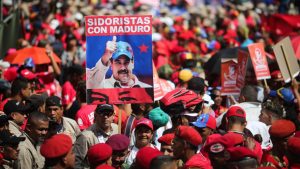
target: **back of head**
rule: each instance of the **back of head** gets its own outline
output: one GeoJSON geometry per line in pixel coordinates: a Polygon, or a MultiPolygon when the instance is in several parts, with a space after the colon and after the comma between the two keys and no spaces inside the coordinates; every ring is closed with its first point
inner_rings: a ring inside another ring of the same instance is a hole
{"type": "Polygon", "coordinates": [[[29,82],[28,81],[28,80],[22,77],[20,77],[16,78],[12,83],[11,90],[11,95],[14,96],[18,95],[21,91],[23,89],[27,88],[29,82]]]}
{"type": "Polygon", "coordinates": [[[272,100],[268,100],[263,103],[262,104],[262,109],[272,113],[272,116],[278,119],[283,117],[283,108],[282,106],[278,101],[274,100],[270,101],[272,100]]]}
{"type": "Polygon", "coordinates": [[[162,156],[158,156],[153,159],[152,160],[150,164],[150,169],[163,169],[167,167],[167,166],[171,166],[173,162],[177,161],[173,158],[174,157],[163,155],[162,156]]]}
{"type": "Polygon", "coordinates": [[[240,96],[244,97],[244,102],[257,102],[257,99],[258,91],[256,87],[252,85],[247,85],[243,87],[241,91],[240,96]]]}

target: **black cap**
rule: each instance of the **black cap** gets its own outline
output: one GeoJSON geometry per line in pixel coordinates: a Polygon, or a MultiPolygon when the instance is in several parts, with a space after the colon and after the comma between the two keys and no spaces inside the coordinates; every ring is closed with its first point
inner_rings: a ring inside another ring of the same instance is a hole
{"type": "Polygon", "coordinates": [[[28,107],[23,104],[24,103],[19,102],[16,100],[9,100],[4,106],[3,110],[5,114],[9,116],[11,113],[16,112],[24,114],[27,112],[28,108],[28,107]]]}
{"type": "Polygon", "coordinates": [[[205,93],[204,92],[205,84],[205,80],[203,78],[199,77],[193,77],[192,79],[188,81],[188,85],[187,89],[192,90],[196,93],[201,94],[205,93]]]}
{"type": "Polygon", "coordinates": [[[102,105],[97,105],[97,107],[95,111],[96,113],[107,112],[108,111],[113,112],[114,110],[114,109],[113,105],[109,104],[100,104],[102,105]]]}
{"type": "Polygon", "coordinates": [[[0,146],[11,145],[18,145],[20,142],[25,140],[27,138],[23,137],[18,137],[14,135],[12,135],[8,130],[4,130],[0,132],[0,146]]]}
{"type": "Polygon", "coordinates": [[[62,102],[60,98],[56,96],[51,96],[47,98],[46,101],[46,107],[52,106],[56,106],[61,107],[62,106],[62,102]]]}

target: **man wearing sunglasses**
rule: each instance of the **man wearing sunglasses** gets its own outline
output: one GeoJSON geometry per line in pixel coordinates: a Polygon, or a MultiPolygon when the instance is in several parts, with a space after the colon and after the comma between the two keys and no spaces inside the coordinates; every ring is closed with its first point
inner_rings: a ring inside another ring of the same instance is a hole
{"type": "Polygon", "coordinates": [[[107,104],[101,104],[103,105],[98,105],[96,109],[95,108],[94,120],[94,124],[81,133],[79,135],[74,145],[75,159],[76,157],[75,164],[75,168],[89,168],[88,163],[86,157],[88,149],[92,146],[98,143],[105,143],[111,135],[118,134],[118,127],[117,125],[113,123],[114,113],[115,115],[113,105],[107,104]]]}

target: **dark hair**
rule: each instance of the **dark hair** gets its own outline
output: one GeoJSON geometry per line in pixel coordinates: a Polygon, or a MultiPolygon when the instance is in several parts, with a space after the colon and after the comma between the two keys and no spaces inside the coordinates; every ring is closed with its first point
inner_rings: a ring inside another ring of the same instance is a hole
{"type": "Polygon", "coordinates": [[[21,91],[23,89],[27,88],[29,82],[28,81],[28,80],[22,77],[20,77],[16,78],[12,83],[11,88],[11,95],[14,96],[18,95],[21,91]]]}
{"type": "Polygon", "coordinates": [[[30,113],[28,117],[27,125],[31,125],[36,123],[36,121],[40,121],[38,120],[45,121],[49,121],[49,119],[47,115],[38,111],[33,111],[35,112],[30,113]]]}
{"type": "Polygon", "coordinates": [[[247,85],[243,87],[240,94],[242,96],[244,96],[247,102],[257,102],[257,98],[258,92],[256,87],[252,85],[247,85]]]}
{"type": "Polygon", "coordinates": [[[85,81],[82,81],[78,82],[76,91],[77,93],[77,99],[81,100],[79,101],[85,103],[86,103],[86,95],[87,97],[86,92],[86,83],[85,81]]]}
{"type": "Polygon", "coordinates": [[[84,70],[82,66],[78,64],[74,64],[68,68],[68,73],[70,76],[74,75],[78,76],[79,75],[80,76],[84,74],[84,70]]]}
{"type": "Polygon", "coordinates": [[[175,162],[175,158],[170,156],[164,155],[160,155],[162,156],[158,156],[151,160],[150,167],[150,169],[165,169],[162,167],[164,167],[171,164],[173,162],[175,162]]]}
{"type": "Polygon", "coordinates": [[[272,100],[267,100],[263,103],[262,104],[262,109],[265,110],[269,111],[273,117],[275,116],[277,118],[282,118],[283,116],[283,108],[279,102],[275,100],[271,101],[272,100]]]}
{"type": "Polygon", "coordinates": [[[246,157],[246,159],[234,162],[229,162],[228,164],[230,169],[231,168],[235,168],[232,166],[236,166],[238,168],[242,168],[246,167],[257,168],[258,166],[258,161],[254,158],[252,158],[246,157]]]}
{"type": "Polygon", "coordinates": [[[246,123],[246,119],[241,117],[236,116],[232,116],[227,118],[228,120],[228,128],[230,129],[233,125],[234,124],[238,124],[242,125],[246,123]]]}

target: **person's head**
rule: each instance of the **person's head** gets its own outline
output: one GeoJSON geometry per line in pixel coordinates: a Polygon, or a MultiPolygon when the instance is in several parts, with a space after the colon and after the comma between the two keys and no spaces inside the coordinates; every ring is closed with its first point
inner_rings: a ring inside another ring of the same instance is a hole
{"type": "Polygon", "coordinates": [[[273,122],[282,118],[283,116],[283,107],[278,102],[274,101],[267,100],[266,102],[262,103],[262,108],[260,116],[259,115],[259,120],[267,125],[272,125],[273,122]]]}
{"type": "Polygon", "coordinates": [[[188,82],[193,78],[193,74],[191,70],[189,69],[184,69],[180,70],[178,75],[179,85],[178,83],[179,87],[186,88],[188,87],[188,82]]]}
{"type": "Polygon", "coordinates": [[[287,151],[287,143],[288,139],[292,137],[295,134],[296,128],[295,124],[291,121],[283,119],[282,119],[275,121],[269,129],[270,136],[275,149],[280,151],[285,152],[287,151]]]}
{"type": "Polygon", "coordinates": [[[150,165],[152,160],[153,159],[158,156],[162,155],[162,153],[158,150],[154,148],[150,147],[146,146],[148,147],[144,147],[138,150],[140,151],[137,152],[136,159],[136,166],[134,167],[141,169],[150,169],[150,165]]]}
{"type": "Polygon", "coordinates": [[[86,83],[85,81],[81,81],[79,82],[78,82],[76,90],[76,98],[79,102],[79,104],[84,103],[88,102],[86,100],[86,95],[87,97],[86,92],[86,83]]]}
{"type": "Polygon", "coordinates": [[[173,133],[167,133],[169,134],[165,134],[161,136],[158,140],[159,143],[161,143],[161,147],[160,151],[165,155],[169,156],[173,156],[172,142],[175,136],[175,134],[173,133]]]}
{"type": "Polygon", "coordinates": [[[153,125],[155,130],[166,125],[167,124],[169,120],[169,116],[162,110],[160,109],[162,108],[158,107],[153,109],[149,112],[149,114],[148,115],[150,120],[152,121],[153,125]]]}
{"type": "Polygon", "coordinates": [[[256,169],[258,166],[257,155],[251,150],[245,147],[232,147],[227,149],[230,155],[230,158],[227,163],[227,168],[234,169],[256,169]]]}
{"type": "Polygon", "coordinates": [[[114,114],[114,109],[113,105],[107,104],[101,104],[96,107],[94,115],[95,117],[95,122],[99,128],[100,127],[102,130],[106,130],[110,128],[111,128],[111,123],[113,122],[114,114]]]}
{"type": "Polygon", "coordinates": [[[146,116],[147,112],[148,114],[149,112],[153,106],[151,105],[153,104],[149,104],[145,103],[144,104],[140,103],[139,104],[135,103],[133,104],[131,104],[132,113],[136,115],[141,115],[146,116]]]}
{"type": "Polygon", "coordinates": [[[223,100],[221,94],[220,90],[219,89],[216,89],[212,90],[212,91],[211,95],[210,95],[215,104],[215,105],[220,106],[221,106],[223,100]]]}
{"type": "Polygon", "coordinates": [[[252,85],[248,85],[244,86],[241,90],[240,95],[239,102],[257,102],[257,99],[258,91],[256,87],[252,85]]]}
{"type": "Polygon", "coordinates": [[[205,80],[203,78],[199,77],[194,77],[190,80],[189,80],[188,84],[187,89],[192,90],[196,93],[202,96],[204,95],[206,88],[205,84],[205,80]]]}
{"type": "Polygon", "coordinates": [[[224,167],[226,163],[226,162],[230,157],[230,156],[227,150],[226,151],[227,146],[226,148],[225,138],[224,140],[222,137],[220,137],[218,138],[204,147],[208,153],[208,156],[214,169],[220,169],[224,167]]]}
{"type": "Polygon", "coordinates": [[[146,118],[141,118],[143,119],[138,120],[135,129],[135,139],[136,137],[135,145],[136,147],[141,148],[150,145],[153,137],[153,126],[152,121],[146,118]]]}
{"type": "Polygon", "coordinates": [[[33,141],[38,142],[43,142],[47,134],[49,127],[49,120],[47,116],[47,115],[44,114],[36,111],[29,114],[27,124],[25,130],[25,131],[33,141]]]}
{"type": "Polygon", "coordinates": [[[107,144],[103,143],[99,143],[90,147],[87,153],[87,156],[91,169],[95,169],[96,167],[100,165],[105,164],[111,165],[112,163],[112,148],[107,144]]]}
{"type": "Polygon", "coordinates": [[[117,135],[112,135],[106,142],[106,144],[110,145],[112,149],[112,166],[116,168],[122,167],[121,166],[125,161],[125,160],[129,153],[129,145],[130,141],[128,137],[122,134],[115,134],[117,135]]]}
{"type": "Polygon", "coordinates": [[[241,107],[237,106],[231,106],[226,113],[225,117],[227,122],[227,131],[234,130],[241,132],[243,132],[247,124],[246,119],[246,114],[244,110],[241,107]]]}
{"type": "Polygon", "coordinates": [[[160,155],[162,156],[158,156],[151,160],[150,169],[177,169],[178,167],[176,163],[176,159],[170,156],[166,155],[160,155]]]}
{"type": "Polygon", "coordinates": [[[185,126],[178,126],[175,133],[175,138],[173,139],[173,143],[172,145],[174,157],[177,159],[182,159],[185,163],[188,159],[187,154],[194,154],[197,152],[198,148],[199,145],[202,144],[202,140],[201,136],[193,127],[185,126]]]}
{"type": "Polygon", "coordinates": [[[16,78],[12,83],[11,90],[11,95],[14,96],[18,96],[22,98],[23,99],[24,99],[28,98],[31,94],[31,86],[27,79],[20,77],[16,78]]]}
{"type": "Polygon", "coordinates": [[[56,96],[51,96],[46,99],[46,111],[45,111],[48,117],[53,121],[59,124],[61,124],[63,116],[63,111],[62,102],[60,98],[56,96]]]}
{"type": "Polygon", "coordinates": [[[45,140],[40,149],[41,155],[45,157],[45,166],[48,167],[52,167],[59,166],[65,168],[74,168],[75,162],[75,154],[73,153],[72,146],[72,140],[70,136],[63,134],[57,134],[45,140]]]}
{"type": "Polygon", "coordinates": [[[69,79],[74,88],[76,88],[77,85],[79,81],[81,81],[83,78],[84,73],[84,69],[81,65],[76,64],[72,65],[72,66],[68,68],[68,73],[69,79]]]}
{"type": "Polygon", "coordinates": [[[27,108],[23,103],[19,102],[16,100],[10,100],[5,104],[3,109],[6,114],[10,120],[14,121],[14,122],[20,126],[23,125],[24,122],[26,117],[26,112],[27,108]]]}
{"type": "Polygon", "coordinates": [[[212,134],[213,134],[216,129],[216,121],[214,117],[208,114],[201,114],[197,119],[196,121],[191,123],[199,133],[201,136],[203,140],[203,144],[205,142],[207,137],[212,134]]]}
{"type": "Polygon", "coordinates": [[[5,130],[0,132],[0,154],[2,154],[6,160],[17,160],[18,158],[19,149],[18,148],[20,142],[25,140],[25,137],[18,137],[11,134],[8,130],[5,130]]]}
{"type": "Polygon", "coordinates": [[[134,65],[133,52],[131,45],[129,43],[121,41],[118,41],[117,44],[117,49],[113,54],[111,60],[111,68],[113,73],[113,77],[122,85],[126,85],[125,86],[129,85],[129,84],[132,79],[132,70],[134,69],[134,65]]]}
{"type": "Polygon", "coordinates": [[[44,113],[46,113],[46,105],[45,103],[48,96],[47,93],[43,93],[41,94],[34,94],[29,97],[29,100],[32,112],[33,111],[38,111],[44,113]]]}
{"type": "Polygon", "coordinates": [[[288,140],[288,151],[287,156],[290,164],[296,164],[294,163],[300,164],[300,158],[299,160],[300,152],[300,138],[298,137],[293,137],[288,140]]]}

